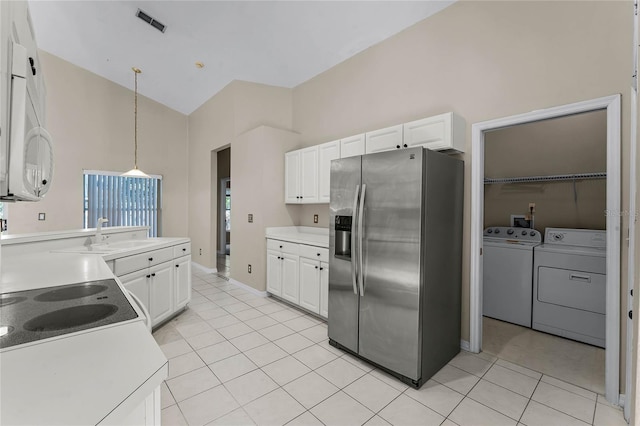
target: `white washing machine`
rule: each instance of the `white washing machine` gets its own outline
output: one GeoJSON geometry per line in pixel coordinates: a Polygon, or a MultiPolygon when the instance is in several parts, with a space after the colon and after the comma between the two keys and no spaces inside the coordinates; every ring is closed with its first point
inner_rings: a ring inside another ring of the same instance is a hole
{"type": "Polygon", "coordinates": [[[532,314],[532,287],[534,248],[542,242],[541,234],[537,230],[525,228],[497,227],[490,227],[484,230],[483,239],[483,315],[489,317],[531,328],[532,314]]]}
{"type": "Polygon", "coordinates": [[[535,248],[533,307],[533,321],[532,328],[549,333],[598,346],[605,347],[606,281],[606,231],[577,229],[545,228],[545,243],[535,248]]]}

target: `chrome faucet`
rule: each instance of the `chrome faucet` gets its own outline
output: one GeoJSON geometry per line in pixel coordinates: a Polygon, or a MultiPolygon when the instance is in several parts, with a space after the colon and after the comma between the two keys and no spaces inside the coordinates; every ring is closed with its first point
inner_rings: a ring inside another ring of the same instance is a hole
{"type": "Polygon", "coordinates": [[[102,224],[104,223],[108,223],[108,219],[106,218],[98,218],[97,223],[95,239],[95,244],[99,244],[103,241],[102,232],[102,224]]]}

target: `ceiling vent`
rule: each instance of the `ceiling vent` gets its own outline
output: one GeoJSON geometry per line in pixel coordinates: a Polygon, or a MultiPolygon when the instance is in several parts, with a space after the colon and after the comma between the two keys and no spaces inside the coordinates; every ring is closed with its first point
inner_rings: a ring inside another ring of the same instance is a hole
{"type": "Polygon", "coordinates": [[[146,13],[140,9],[138,9],[136,13],[136,16],[147,23],[163,33],[165,32],[166,26],[150,16],[146,13]]]}

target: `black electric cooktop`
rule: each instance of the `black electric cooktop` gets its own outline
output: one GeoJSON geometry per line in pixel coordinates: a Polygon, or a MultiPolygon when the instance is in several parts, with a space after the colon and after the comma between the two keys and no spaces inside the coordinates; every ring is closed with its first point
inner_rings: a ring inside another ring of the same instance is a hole
{"type": "Polygon", "coordinates": [[[114,279],[107,279],[67,285],[0,294],[0,349],[17,345],[137,318],[138,316],[114,279]]]}

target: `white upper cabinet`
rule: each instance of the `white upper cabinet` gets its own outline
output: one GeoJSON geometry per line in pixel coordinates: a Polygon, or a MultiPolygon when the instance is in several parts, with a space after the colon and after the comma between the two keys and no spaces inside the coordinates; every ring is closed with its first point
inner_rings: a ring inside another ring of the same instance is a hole
{"type": "Polygon", "coordinates": [[[402,148],[403,140],[403,125],[397,125],[366,133],[365,151],[367,154],[372,153],[385,151],[402,148]]]}
{"type": "Polygon", "coordinates": [[[300,151],[293,151],[285,154],[285,203],[299,203],[300,197],[300,179],[301,181],[300,172],[300,151]]]}
{"type": "Polygon", "coordinates": [[[343,158],[361,155],[365,155],[365,134],[361,134],[345,138],[340,140],[340,158],[343,158]]]}
{"type": "Polygon", "coordinates": [[[466,129],[465,123],[462,118],[451,112],[415,121],[404,124],[404,147],[413,147],[420,146],[434,150],[453,150],[459,152],[464,152],[464,145],[466,129]]]}
{"type": "Polygon", "coordinates": [[[331,142],[325,143],[318,146],[318,154],[319,158],[318,167],[318,201],[321,203],[330,203],[330,178],[331,162],[332,160],[341,158],[341,146],[340,141],[333,141],[331,142]]]}
{"type": "Polygon", "coordinates": [[[318,146],[311,147],[300,150],[301,165],[300,170],[301,175],[300,180],[300,203],[314,203],[318,202],[318,146]]]}

